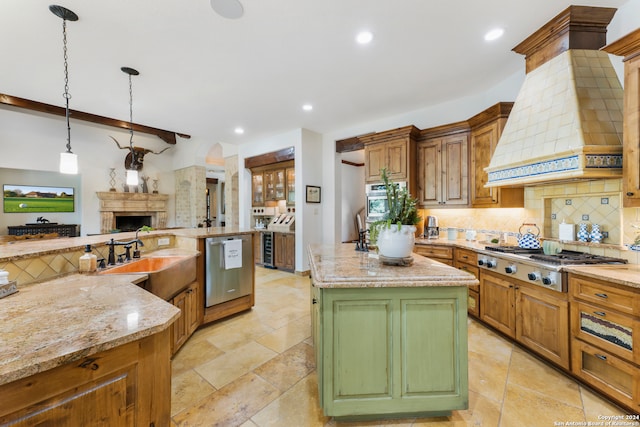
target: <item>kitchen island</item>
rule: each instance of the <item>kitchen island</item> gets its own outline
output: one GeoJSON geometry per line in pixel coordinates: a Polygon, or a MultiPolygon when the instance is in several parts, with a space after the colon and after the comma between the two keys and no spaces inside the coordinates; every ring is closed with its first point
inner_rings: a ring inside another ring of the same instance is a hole
{"type": "Polygon", "coordinates": [[[468,408],[467,347],[467,287],[478,283],[475,276],[414,253],[412,265],[404,267],[383,265],[372,253],[356,252],[352,243],[334,246],[310,245],[308,249],[312,282],[311,297],[312,331],[318,378],[320,404],[325,414],[340,419],[372,419],[446,415],[455,409],[468,408]]]}

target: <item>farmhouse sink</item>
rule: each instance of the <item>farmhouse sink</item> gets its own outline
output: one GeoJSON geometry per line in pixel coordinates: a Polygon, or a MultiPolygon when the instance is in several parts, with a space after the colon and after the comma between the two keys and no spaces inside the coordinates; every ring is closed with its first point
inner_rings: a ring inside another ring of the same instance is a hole
{"type": "Polygon", "coordinates": [[[190,255],[188,256],[163,256],[142,258],[128,263],[109,268],[98,273],[102,275],[119,274],[129,274],[144,273],[148,275],[148,279],[144,283],[144,289],[165,300],[169,300],[188,285],[196,280],[196,255],[190,255]]]}

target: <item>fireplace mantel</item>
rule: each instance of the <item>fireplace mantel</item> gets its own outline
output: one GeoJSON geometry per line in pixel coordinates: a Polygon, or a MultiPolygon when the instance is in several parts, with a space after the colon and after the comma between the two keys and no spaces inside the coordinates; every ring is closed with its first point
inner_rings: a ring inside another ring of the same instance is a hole
{"type": "Polygon", "coordinates": [[[161,229],[166,228],[167,218],[167,207],[169,195],[165,194],[139,193],[111,192],[96,192],[97,196],[100,201],[101,229],[101,233],[109,233],[115,229],[115,218],[118,216],[129,216],[134,215],[147,216],[151,216],[152,220],[152,227],[156,229],[161,229]]]}

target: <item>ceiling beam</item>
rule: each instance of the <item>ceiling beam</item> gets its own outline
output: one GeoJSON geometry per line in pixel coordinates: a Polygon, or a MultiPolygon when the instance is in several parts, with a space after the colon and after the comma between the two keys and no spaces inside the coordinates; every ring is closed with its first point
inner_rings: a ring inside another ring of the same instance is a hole
{"type": "MultiPolygon", "coordinates": [[[[0,104],[56,115],[66,117],[66,109],[62,107],[26,99],[4,94],[0,94],[0,104]]],[[[69,109],[70,118],[122,129],[131,130],[130,122],[110,118],[93,114],[69,109]]],[[[133,130],[137,132],[155,135],[164,141],[169,144],[176,144],[176,135],[185,139],[191,139],[190,135],[160,129],[133,123],[133,130]]]]}

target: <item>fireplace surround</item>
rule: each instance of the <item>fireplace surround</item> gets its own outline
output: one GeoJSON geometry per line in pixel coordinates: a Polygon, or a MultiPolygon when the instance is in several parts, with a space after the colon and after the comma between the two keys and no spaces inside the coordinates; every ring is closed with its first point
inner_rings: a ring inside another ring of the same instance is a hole
{"type": "Polygon", "coordinates": [[[167,220],[167,205],[169,196],[165,194],[137,193],[111,192],[96,192],[97,196],[100,201],[101,233],[105,234],[117,229],[116,222],[116,218],[122,218],[122,223],[132,223],[139,220],[144,225],[149,225],[155,229],[161,229],[166,228],[167,220]],[[132,221],[132,217],[135,217],[135,221],[132,221]]]}

